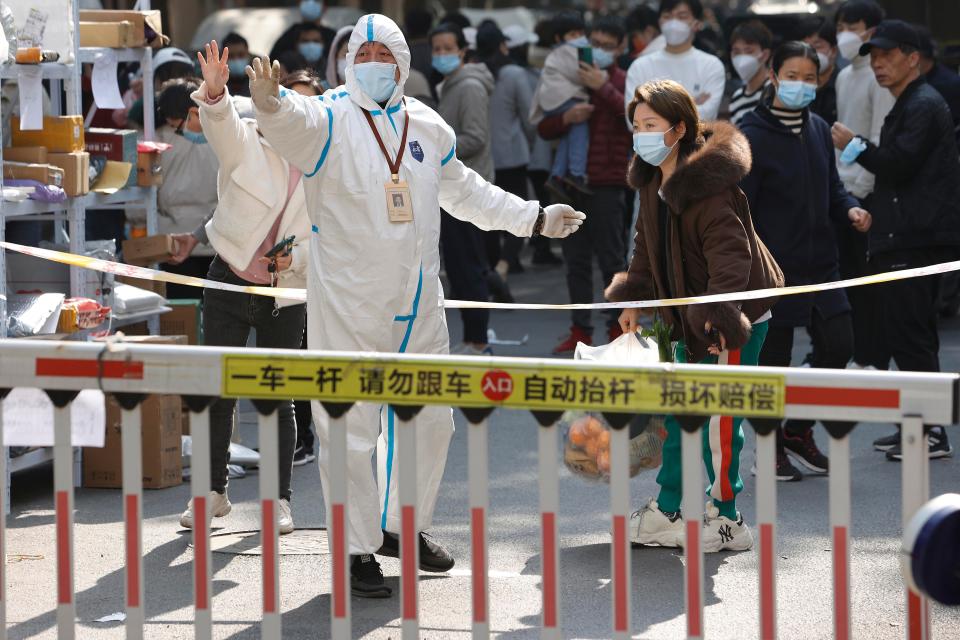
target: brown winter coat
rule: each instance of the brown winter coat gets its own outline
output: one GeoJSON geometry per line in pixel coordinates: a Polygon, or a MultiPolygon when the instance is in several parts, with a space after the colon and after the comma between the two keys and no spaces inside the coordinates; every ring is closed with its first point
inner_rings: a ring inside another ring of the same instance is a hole
{"type": "MultiPolygon", "coordinates": [[[[750,172],[751,160],[749,142],[733,125],[718,122],[710,124],[704,134],[706,143],[681,161],[675,172],[661,189],[670,212],[669,240],[673,271],[670,281],[672,298],[735,292],[784,286],[783,274],[774,259],[755,232],[746,198],[737,183],[750,172]]],[[[658,170],[648,185],[641,184],[641,160],[635,157],[629,169],[628,183],[640,193],[640,210],[636,227],[635,252],[628,271],[617,275],[605,292],[610,301],[631,301],[666,297],[665,274],[661,273],[658,211],[661,174],[658,170]]],[[[777,298],[703,304],[670,308],[665,318],[674,325],[673,338],[686,343],[688,361],[697,362],[705,358],[711,341],[704,333],[704,324],[708,321],[723,334],[729,349],[739,349],[749,340],[752,322],[764,315],[773,305],[777,298]]]]}

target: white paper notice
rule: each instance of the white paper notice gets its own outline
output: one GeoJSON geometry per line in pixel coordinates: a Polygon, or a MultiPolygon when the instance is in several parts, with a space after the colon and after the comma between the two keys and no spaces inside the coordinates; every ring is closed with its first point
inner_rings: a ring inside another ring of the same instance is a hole
{"type": "Polygon", "coordinates": [[[117,77],[118,61],[115,51],[107,51],[96,55],[91,79],[94,99],[98,108],[103,109],[121,109],[125,107],[119,89],[117,77]]]}
{"type": "MultiPolygon", "coordinates": [[[[4,446],[52,446],[54,442],[54,406],[46,394],[42,390],[30,388],[14,388],[2,403],[4,446]]],[[[104,447],[106,410],[102,391],[88,389],[80,392],[70,406],[71,414],[71,441],[73,446],[104,447]]]]}
{"type": "Polygon", "coordinates": [[[39,130],[43,128],[43,101],[42,70],[39,65],[21,65],[18,72],[20,123],[20,130],[39,130]]]}

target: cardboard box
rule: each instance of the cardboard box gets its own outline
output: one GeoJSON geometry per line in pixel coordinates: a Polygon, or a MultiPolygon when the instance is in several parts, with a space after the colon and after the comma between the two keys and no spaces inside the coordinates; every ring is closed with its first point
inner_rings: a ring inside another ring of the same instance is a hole
{"type": "Polygon", "coordinates": [[[155,262],[166,261],[175,251],[174,238],[169,235],[156,235],[124,240],[122,244],[123,258],[129,264],[142,266],[155,262]]]}
{"type": "MultiPolygon", "coordinates": [[[[182,484],[181,397],[172,395],[149,395],[141,405],[142,461],[142,479],[144,488],[159,489],[182,484]]],[[[106,432],[104,448],[84,448],[82,454],[83,486],[94,488],[122,488],[122,467],[121,408],[112,395],[106,398],[106,432]]]]}
{"type": "Polygon", "coordinates": [[[12,147],[44,146],[51,152],[66,153],[76,151],[84,151],[84,140],[83,117],[79,115],[70,116],[44,116],[43,121],[43,128],[39,130],[20,131],[19,116],[11,116],[12,147]]]}
{"type": "Polygon", "coordinates": [[[126,284],[156,293],[166,298],[167,289],[166,282],[140,279],[127,276],[118,275],[114,277],[116,282],[126,284]]]}
{"type": "Polygon", "coordinates": [[[105,23],[81,21],[79,25],[80,41],[80,47],[130,48],[139,46],[135,26],[131,21],[121,21],[105,23]]]}
{"type": "Polygon", "coordinates": [[[38,164],[46,164],[48,161],[48,151],[46,147],[40,146],[31,146],[27,147],[8,147],[3,149],[2,154],[4,161],[18,162],[38,164]]]}
{"type": "Polygon", "coordinates": [[[198,345],[203,344],[203,337],[201,325],[201,317],[200,300],[169,300],[168,304],[173,310],[160,316],[160,335],[186,335],[189,345],[198,345]]]}
{"type": "Polygon", "coordinates": [[[79,17],[81,23],[80,36],[80,46],[137,47],[149,46],[155,48],[169,45],[170,39],[162,34],[162,16],[160,10],[140,11],[108,10],[81,10],[79,17]],[[129,33],[125,33],[124,44],[90,44],[85,35],[84,28],[85,22],[88,26],[88,33],[93,24],[103,27],[113,24],[122,23],[129,23],[129,33]]]}
{"type": "Polygon", "coordinates": [[[64,183],[64,172],[61,168],[48,164],[33,164],[14,162],[3,162],[3,176],[8,179],[25,180],[34,180],[43,184],[62,187],[64,183]]]}
{"type": "Polygon", "coordinates": [[[137,173],[137,185],[146,187],[162,185],[163,181],[162,165],[159,152],[138,152],[137,173]]]}
{"type": "Polygon", "coordinates": [[[74,152],[70,153],[48,153],[49,164],[63,169],[63,187],[68,196],[74,197],[87,194],[90,186],[89,176],[90,156],[87,152],[74,152]]]}
{"type": "MultiPolygon", "coordinates": [[[[91,128],[85,131],[85,149],[92,156],[102,156],[111,161],[130,163],[134,167],[138,166],[137,134],[136,130],[128,129],[91,128]]],[[[131,171],[125,186],[135,186],[137,182],[137,172],[131,171]]]]}

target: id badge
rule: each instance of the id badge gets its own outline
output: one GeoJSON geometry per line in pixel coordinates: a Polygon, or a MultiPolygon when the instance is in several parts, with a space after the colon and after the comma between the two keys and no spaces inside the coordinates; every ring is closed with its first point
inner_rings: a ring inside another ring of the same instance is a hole
{"type": "Polygon", "coordinates": [[[385,185],[386,200],[388,216],[391,223],[404,223],[413,221],[412,201],[409,187],[405,181],[391,182],[385,185]]]}

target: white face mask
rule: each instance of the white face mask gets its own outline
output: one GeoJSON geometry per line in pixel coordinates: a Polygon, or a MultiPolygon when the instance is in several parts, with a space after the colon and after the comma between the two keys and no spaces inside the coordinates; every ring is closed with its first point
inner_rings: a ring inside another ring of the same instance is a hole
{"type": "Polygon", "coordinates": [[[741,54],[733,56],[732,60],[732,64],[738,75],[744,83],[748,83],[757,73],[761,69],[761,64],[758,57],[750,54],[741,54]]]}
{"type": "Polygon", "coordinates": [[[828,69],[831,65],[831,60],[827,55],[817,51],[817,56],[819,60],[820,67],[819,68],[819,72],[822,73],[828,69]]]}
{"type": "Polygon", "coordinates": [[[691,26],[687,22],[675,19],[670,19],[663,23],[661,30],[664,36],[666,43],[671,46],[678,46],[685,43],[690,37],[692,31],[691,26]]]}
{"type": "Polygon", "coordinates": [[[861,35],[850,31],[845,31],[838,34],[837,41],[837,45],[840,55],[847,60],[852,61],[859,56],[859,49],[863,42],[861,35]]]}

